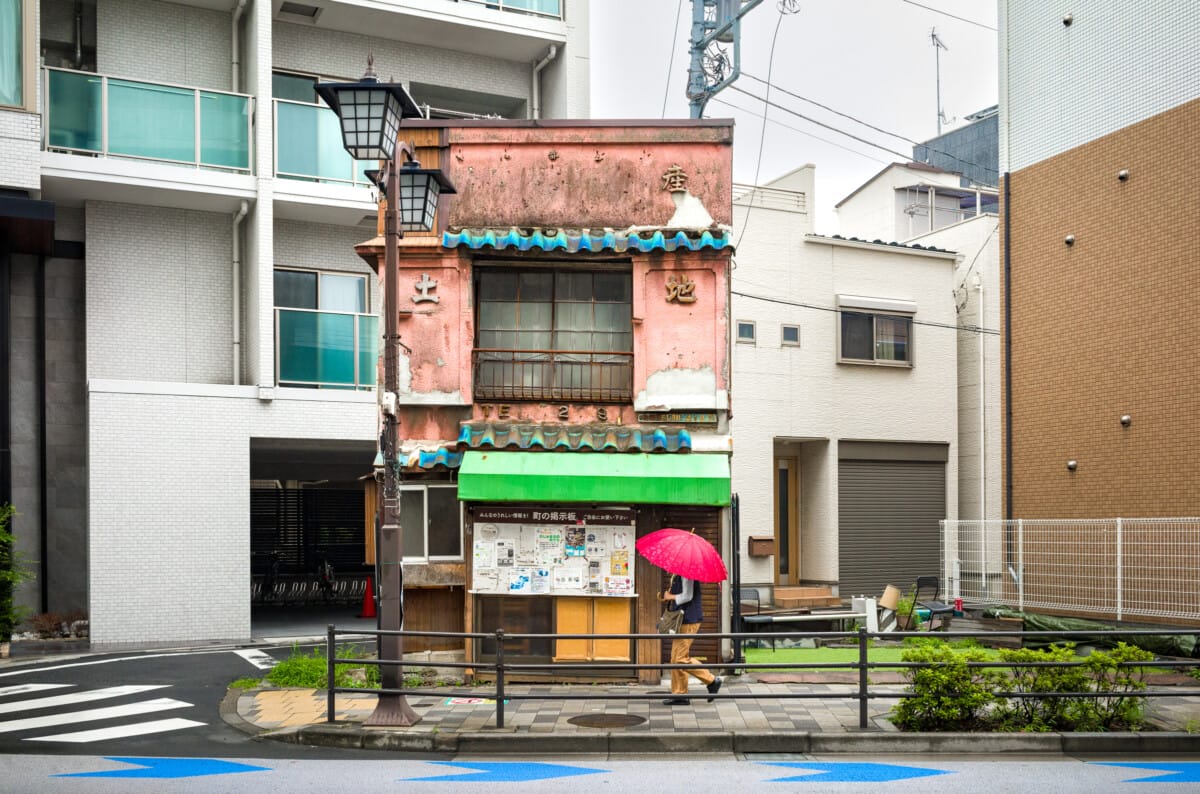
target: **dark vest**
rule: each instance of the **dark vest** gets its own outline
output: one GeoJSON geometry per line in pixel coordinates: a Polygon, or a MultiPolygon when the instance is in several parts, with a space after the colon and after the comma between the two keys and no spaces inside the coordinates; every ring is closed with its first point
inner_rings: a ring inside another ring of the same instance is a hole
{"type": "MultiPolygon", "coordinates": [[[[693,581],[693,598],[681,607],[684,613],[683,623],[688,624],[703,622],[703,615],[701,585],[698,581],[693,581]]],[[[669,593],[676,594],[682,593],[682,581],[677,575],[673,578],[669,593]]],[[[673,603],[667,607],[672,610],[677,608],[673,603]]]]}

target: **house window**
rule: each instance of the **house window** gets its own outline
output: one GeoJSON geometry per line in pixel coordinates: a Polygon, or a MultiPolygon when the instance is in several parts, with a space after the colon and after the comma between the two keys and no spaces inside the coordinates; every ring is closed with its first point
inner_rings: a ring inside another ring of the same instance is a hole
{"type": "Polygon", "coordinates": [[[753,345],[756,341],[756,324],[752,321],[738,321],[736,324],[736,341],[739,343],[749,344],[753,345]]]}
{"type": "Polygon", "coordinates": [[[912,362],[911,335],[912,317],[848,311],[842,310],[840,314],[840,359],[846,362],[909,366],[912,362]]]}
{"type": "Polygon", "coordinates": [[[786,346],[800,346],[800,327],[797,325],[781,325],[781,345],[786,346]]]}
{"type": "Polygon", "coordinates": [[[522,270],[507,268],[480,268],[476,274],[477,336],[474,357],[474,395],[479,399],[629,402],[632,398],[632,277],[628,271],[522,270]]]}
{"type": "Polygon", "coordinates": [[[319,79],[314,76],[276,71],[272,73],[272,95],[274,99],[281,99],[314,104],[320,101],[315,91],[319,79]]]}
{"type": "Polygon", "coordinates": [[[35,94],[35,60],[38,49],[34,46],[35,24],[35,6],[33,0],[0,0],[0,106],[6,106],[34,110],[35,94]]]}
{"type": "Polygon", "coordinates": [[[402,554],[405,560],[417,558],[433,560],[440,559],[462,559],[462,528],[460,504],[457,498],[457,487],[453,485],[401,485],[400,522],[402,529],[402,554]]]}
{"type": "Polygon", "coordinates": [[[275,269],[274,274],[276,329],[276,381],[283,386],[309,388],[369,389],[375,386],[378,349],[378,317],[370,313],[366,275],[298,270],[275,269]]]}

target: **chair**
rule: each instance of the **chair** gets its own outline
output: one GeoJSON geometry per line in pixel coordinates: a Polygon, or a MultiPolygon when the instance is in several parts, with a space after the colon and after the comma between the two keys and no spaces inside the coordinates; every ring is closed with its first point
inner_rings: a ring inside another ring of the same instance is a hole
{"type": "MultiPolygon", "coordinates": [[[[747,632],[747,624],[751,624],[751,628],[758,626],[765,628],[770,626],[769,617],[761,615],[761,597],[758,590],[754,588],[739,588],[738,592],[739,604],[739,617],[742,625],[738,631],[747,632]],[[745,606],[750,603],[754,603],[754,610],[752,614],[745,611],[745,606]]],[[[760,647],[761,640],[754,640],[756,647],[760,647]]],[[[776,646],[772,637],[771,641],[772,649],[776,646]]]]}
{"type": "MultiPolygon", "coordinates": [[[[934,618],[941,616],[949,616],[953,614],[954,607],[939,600],[940,590],[940,584],[938,576],[917,576],[912,608],[909,613],[909,625],[911,625],[913,614],[918,607],[929,612],[929,622],[927,630],[932,630],[934,618]]],[[[944,620],[938,626],[944,631],[949,622],[944,620]]]]}

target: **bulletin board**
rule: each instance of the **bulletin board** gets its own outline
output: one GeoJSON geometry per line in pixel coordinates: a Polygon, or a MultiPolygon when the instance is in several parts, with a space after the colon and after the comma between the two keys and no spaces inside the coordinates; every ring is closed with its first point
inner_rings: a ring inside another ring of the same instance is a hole
{"type": "Polygon", "coordinates": [[[621,509],[505,508],[485,508],[474,511],[471,592],[477,594],[519,596],[547,595],[628,598],[637,597],[634,582],[635,526],[634,511],[621,509]]]}

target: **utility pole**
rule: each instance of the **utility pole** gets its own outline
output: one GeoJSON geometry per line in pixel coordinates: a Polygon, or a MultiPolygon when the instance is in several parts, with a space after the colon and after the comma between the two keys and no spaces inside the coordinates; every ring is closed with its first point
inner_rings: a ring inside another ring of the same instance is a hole
{"type": "Polygon", "coordinates": [[[708,100],[740,76],[740,19],[763,0],[692,0],[693,14],[690,41],[690,59],[687,95],[690,105],[690,118],[701,118],[708,100]],[[715,46],[719,42],[729,42],[733,44],[734,58],[731,66],[723,49],[715,46]]]}

